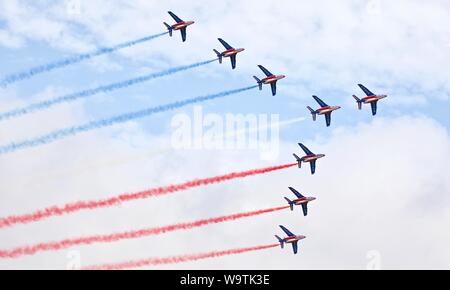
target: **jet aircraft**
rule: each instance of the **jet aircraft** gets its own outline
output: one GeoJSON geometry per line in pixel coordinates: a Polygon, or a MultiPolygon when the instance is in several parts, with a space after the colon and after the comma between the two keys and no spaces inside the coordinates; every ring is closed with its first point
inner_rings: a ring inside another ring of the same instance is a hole
{"type": "Polygon", "coordinates": [[[311,174],[313,174],[315,173],[316,165],[316,161],[321,158],[325,157],[325,155],[323,154],[315,154],[309,150],[306,146],[301,143],[297,144],[302,148],[306,155],[301,158],[298,155],[294,154],[293,154],[296,159],[298,163],[298,167],[301,168],[301,163],[304,162],[309,162],[310,164],[311,170],[311,174]]]}
{"type": "Polygon", "coordinates": [[[227,42],[220,38],[218,38],[219,42],[226,48],[226,50],[222,52],[220,52],[215,49],[214,50],[219,60],[219,63],[222,63],[223,58],[229,57],[231,61],[232,69],[235,69],[236,67],[236,58],[237,54],[245,50],[244,48],[239,48],[237,49],[228,44],[227,42]]]}
{"type": "Polygon", "coordinates": [[[169,15],[176,21],[176,23],[172,25],[170,25],[165,22],[164,23],[169,32],[169,34],[172,38],[173,32],[175,30],[180,30],[182,38],[182,41],[185,42],[186,40],[186,28],[191,25],[195,23],[194,21],[184,21],[172,12],[170,11],[168,11],[169,15]]]}
{"type": "Polygon", "coordinates": [[[316,120],[317,115],[325,115],[326,125],[328,127],[330,126],[331,122],[331,116],[332,112],[341,108],[340,106],[330,106],[328,105],[318,97],[317,96],[313,96],[313,97],[316,101],[316,102],[322,107],[314,111],[311,107],[307,106],[308,110],[310,111],[312,115],[313,121],[317,121],[316,120]]]}
{"type": "Polygon", "coordinates": [[[298,241],[299,241],[306,238],[305,236],[301,235],[296,235],[294,234],[286,228],[284,226],[280,225],[279,227],[286,233],[287,237],[283,238],[281,238],[277,235],[275,235],[280,244],[281,248],[284,248],[284,244],[288,243],[292,244],[294,254],[297,254],[298,250],[298,241]]]}
{"type": "Polygon", "coordinates": [[[378,95],[373,93],[363,85],[362,84],[358,84],[358,85],[363,91],[367,96],[361,99],[354,95],[353,94],[353,98],[357,101],[358,109],[361,110],[362,108],[362,104],[371,104],[372,114],[374,117],[377,113],[377,107],[378,101],[387,97],[387,95],[378,95]]]}
{"type": "Polygon", "coordinates": [[[271,85],[272,95],[275,96],[276,94],[277,86],[276,88],[277,82],[277,81],[282,79],[286,77],[285,75],[274,75],[264,67],[262,65],[258,65],[258,66],[263,72],[266,76],[265,78],[261,79],[257,78],[259,77],[254,76],[254,78],[257,82],[259,87],[259,90],[262,90],[262,85],[265,84],[269,84],[271,85]]]}
{"type": "Polygon", "coordinates": [[[290,207],[291,211],[293,211],[295,205],[301,205],[302,207],[303,212],[304,216],[307,216],[308,210],[308,203],[316,199],[315,197],[306,197],[304,196],[295,189],[291,187],[288,188],[295,194],[297,198],[293,200],[291,200],[286,197],[285,198],[285,199],[288,203],[290,207]]]}

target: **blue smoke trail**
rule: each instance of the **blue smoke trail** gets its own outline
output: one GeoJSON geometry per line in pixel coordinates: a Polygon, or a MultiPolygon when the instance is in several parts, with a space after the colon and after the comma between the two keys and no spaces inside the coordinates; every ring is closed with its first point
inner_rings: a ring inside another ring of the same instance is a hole
{"type": "Polygon", "coordinates": [[[27,148],[34,147],[51,143],[63,138],[76,135],[85,132],[133,120],[149,116],[154,114],[174,110],[189,105],[210,100],[216,99],[250,90],[257,87],[257,86],[252,86],[238,89],[226,91],[214,94],[187,99],[138,111],[117,116],[106,119],[96,121],[92,121],[83,125],[70,127],[54,131],[45,135],[34,138],[28,139],[18,142],[13,142],[7,145],[0,146],[0,155],[13,152],[27,148]]]}
{"type": "Polygon", "coordinates": [[[9,119],[17,117],[37,111],[47,109],[58,104],[69,102],[95,95],[101,93],[105,93],[124,88],[153,79],[173,74],[179,72],[191,69],[211,63],[218,59],[213,59],[188,65],[180,66],[169,69],[159,72],[146,75],[132,79],[97,87],[98,88],[89,89],[75,93],[31,104],[26,106],[2,113],[0,113],[0,122],[9,119]]]}
{"type": "Polygon", "coordinates": [[[112,47],[106,48],[101,48],[96,51],[89,53],[77,55],[72,57],[51,63],[35,67],[23,72],[21,72],[7,76],[0,81],[0,86],[5,87],[16,82],[31,78],[36,75],[46,72],[61,68],[84,61],[100,55],[107,54],[142,43],[147,42],[154,39],[163,36],[169,32],[164,32],[135,40],[116,45],[112,47]]]}

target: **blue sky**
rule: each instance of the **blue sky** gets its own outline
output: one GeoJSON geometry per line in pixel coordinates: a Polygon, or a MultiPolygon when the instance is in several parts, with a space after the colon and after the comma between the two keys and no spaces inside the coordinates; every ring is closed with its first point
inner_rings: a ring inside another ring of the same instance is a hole
{"type": "MultiPolygon", "coordinates": [[[[182,43],[179,33],[163,37],[65,68],[42,74],[0,90],[0,111],[4,112],[30,103],[178,66],[214,58],[213,48],[222,49],[216,37],[222,37],[232,45],[247,48],[238,57],[238,68],[233,71],[227,58],[222,65],[215,63],[72,103],[59,106],[0,124],[0,143],[4,144],[61,128],[187,98],[254,85],[253,75],[262,76],[256,65],[262,64],[274,73],[288,76],[279,82],[278,96],[273,97],[266,85],[261,93],[257,89],[202,104],[204,114],[279,114],[282,121],[305,116],[304,121],[280,129],[281,154],[275,162],[290,161],[297,142],[303,141],[332,157],[319,168],[319,177],[288,175],[256,180],[248,184],[232,183],[216,188],[231,194],[238,206],[227,198],[217,212],[205,208],[206,198],[194,191],[195,197],[183,199],[186,204],[152,218],[152,222],[159,224],[195,210],[201,216],[256,208],[246,197],[232,195],[245,190],[265,194],[260,206],[273,204],[269,189],[280,192],[292,182],[316,192],[322,200],[333,194],[327,184],[335,188],[334,201],[344,198],[354,199],[355,212],[343,215],[338,221],[347,224],[362,213],[361,223],[372,225],[372,232],[357,226],[342,229],[342,237],[324,226],[336,212],[332,203],[325,204],[312,223],[303,225],[319,238],[337,235],[344,240],[335,247],[339,253],[328,250],[323,254],[325,242],[310,245],[303,263],[285,255],[271,254],[275,265],[264,264],[261,257],[227,259],[223,267],[232,267],[236,262],[244,268],[265,267],[283,268],[286,264],[301,268],[365,268],[365,253],[374,248],[382,253],[387,268],[445,268],[450,265],[441,258],[450,255],[442,246],[450,237],[438,232],[438,226],[426,230],[431,240],[439,239],[429,261],[410,261],[406,252],[396,251],[400,245],[387,244],[385,237],[396,233],[399,241],[409,240],[409,231],[398,233],[388,225],[395,218],[395,226],[408,225],[408,219],[448,226],[450,208],[436,205],[442,215],[423,218],[410,212],[426,212],[427,208],[415,202],[439,190],[438,199],[448,200],[450,185],[444,180],[448,173],[450,120],[447,109],[450,93],[450,53],[450,5],[444,1],[425,3],[421,1],[319,1],[313,4],[305,1],[248,1],[241,3],[222,1],[211,8],[208,1],[185,2],[181,1],[81,1],[77,2],[63,1],[5,1],[0,4],[0,77],[35,66],[164,31],[163,21],[172,21],[166,11],[172,10],[185,20],[195,20],[196,24],[188,28],[188,42],[182,43]],[[313,94],[323,98],[327,103],[344,107],[333,115],[332,128],[326,128],[322,117],[314,124],[305,106],[318,106],[311,97],[313,94]],[[369,105],[358,111],[351,94],[362,95],[357,83],[363,83],[374,92],[390,96],[379,103],[377,117],[371,117],[369,105]],[[367,235],[381,229],[382,234],[361,241],[360,245],[345,244],[345,233],[351,236],[367,235]],[[365,203],[380,195],[397,195],[398,199],[388,198],[392,205],[378,207],[365,203]],[[384,189],[364,177],[371,175],[379,177],[384,189]],[[79,3],[79,13],[69,9],[71,3],[79,3]],[[363,177],[352,185],[350,175],[363,177]],[[426,146],[430,156],[418,156],[426,146]],[[387,216],[377,222],[374,218],[387,212],[387,216]]],[[[172,182],[194,177],[266,165],[254,151],[181,151],[136,161],[132,156],[140,156],[170,139],[172,118],[179,113],[193,114],[192,106],[175,111],[156,115],[111,128],[77,136],[48,146],[1,157],[0,168],[6,172],[1,185],[1,216],[47,205],[97,196],[101,193],[137,190],[162,182],[172,182]],[[126,159],[133,160],[114,167],[103,165],[126,159]],[[25,177],[28,187],[14,185],[25,177]],[[33,199],[28,199],[28,188],[33,190],[33,199]],[[65,195],[51,194],[62,189],[65,195]]],[[[106,220],[126,214],[126,209],[104,211],[106,221],[83,227],[83,222],[89,221],[89,213],[66,219],[30,226],[38,235],[32,239],[23,239],[27,232],[25,227],[0,233],[4,247],[39,240],[100,231],[113,231],[128,225],[144,225],[137,215],[108,226],[106,220]],[[62,222],[72,225],[65,231],[62,222]]],[[[11,262],[0,262],[2,268],[64,268],[66,253],[56,253],[47,260],[44,255],[11,262]]],[[[88,261],[117,260],[140,255],[121,244],[88,261]]],[[[223,236],[214,229],[200,230],[206,234],[214,234],[228,243],[217,243],[218,249],[232,245],[231,226],[222,228],[223,236]]],[[[271,236],[278,222],[288,219],[281,214],[269,229],[263,227],[264,218],[258,227],[261,237],[271,236]]],[[[188,240],[186,247],[198,244],[198,237],[186,237],[180,234],[179,238],[188,240]]],[[[135,211],[142,214],[151,204],[147,202],[135,211]]],[[[222,267],[206,261],[197,267],[222,267]]],[[[136,244],[139,249],[145,248],[145,244],[136,244]]],[[[171,254],[167,247],[160,250],[171,254]]],[[[417,251],[413,244],[408,250],[417,251]]]]}
{"type": "MultiPolygon", "coordinates": [[[[228,29],[223,29],[224,38],[237,46],[252,46],[239,56],[239,69],[231,72],[228,62],[221,66],[216,63],[201,68],[141,84],[103,96],[92,97],[85,105],[89,119],[95,119],[170,101],[253,84],[252,74],[261,75],[255,64],[264,64],[273,71],[287,74],[288,78],[281,83],[278,97],[271,97],[266,88],[263,92],[251,91],[246,94],[204,105],[215,112],[268,113],[278,113],[284,118],[307,116],[305,105],[316,105],[310,97],[313,93],[319,95],[331,104],[343,105],[344,109],[335,116],[335,125],[350,125],[356,122],[372,120],[367,111],[357,112],[351,94],[362,95],[356,84],[362,82],[374,91],[389,94],[390,98],[380,104],[380,116],[397,116],[405,113],[432,116],[448,128],[449,121],[440,110],[445,105],[448,95],[445,83],[438,78],[421,85],[418,78],[422,73],[434,70],[436,60],[430,59],[423,72],[413,69],[418,65],[414,59],[399,59],[405,56],[427,58],[426,52],[432,54],[433,50],[416,43],[417,49],[399,41],[391,44],[389,36],[385,43],[369,33],[376,29],[384,29],[383,24],[373,27],[370,19],[387,17],[388,22],[396,22],[388,12],[393,9],[381,0],[365,5],[358,4],[355,9],[363,19],[359,31],[352,27],[351,31],[359,34],[349,39],[346,34],[341,38],[344,43],[328,42],[325,38],[315,45],[311,40],[296,37],[295,28],[289,32],[273,30],[277,40],[282,40],[279,51],[257,47],[254,39],[239,41],[244,33],[253,33],[247,25],[242,26],[243,33],[233,33],[228,29]],[[373,50],[381,60],[398,59],[404,70],[399,69],[399,64],[369,66],[372,61],[366,52],[360,52],[347,41],[351,41],[365,49],[365,37],[385,48],[373,50]],[[324,62],[323,44],[330,46],[326,58],[338,64],[324,62]],[[362,58],[362,63],[354,63],[353,58],[362,58]],[[405,47],[408,51],[401,51],[397,46],[405,47]],[[283,61],[289,64],[287,68],[283,66],[283,61]]],[[[129,49],[85,63],[41,75],[11,88],[23,100],[32,100],[33,96],[43,90],[63,88],[68,92],[94,87],[100,84],[106,84],[174,66],[213,58],[212,47],[196,45],[198,38],[205,38],[202,21],[215,24],[214,31],[228,24],[229,12],[225,20],[215,18],[214,22],[202,13],[199,22],[189,30],[189,44],[180,43],[178,34],[172,39],[165,37],[140,45],[135,49],[129,49]],[[170,53],[163,53],[164,47],[171,47],[170,53]]],[[[23,44],[13,49],[3,46],[0,50],[5,57],[2,61],[1,74],[5,75],[70,55],[75,53],[60,43],[76,37],[87,47],[98,47],[111,45],[132,39],[126,35],[95,35],[95,27],[89,27],[83,17],[83,11],[90,8],[81,2],[80,15],[58,15],[64,21],[58,35],[47,36],[48,41],[28,35],[18,36],[23,44]],[[106,44],[101,42],[101,38],[114,38],[106,44]]],[[[327,21],[325,17],[312,20],[312,28],[306,28],[304,34],[314,33],[328,35],[323,30],[331,30],[330,26],[340,21],[334,20],[327,21]]],[[[406,28],[398,26],[392,36],[415,40],[422,37],[422,31],[414,31],[411,23],[406,28]]],[[[145,29],[139,28],[139,32],[131,32],[136,38],[164,31],[161,25],[150,26],[145,29]]],[[[319,130],[326,133],[326,129],[314,125],[302,127],[303,138],[309,138],[319,130]]],[[[50,2],[47,21],[55,21],[52,13],[55,8],[64,11],[64,5],[50,2]]],[[[3,29],[13,35],[15,29],[12,22],[2,21],[3,29]]],[[[164,121],[159,119],[148,130],[160,128],[171,116],[167,113],[164,121]]],[[[430,25],[429,40],[441,37],[440,31],[433,31],[434,26],[430,25]]],[[[271,25],[276,21],[261,15],[261,22],[271,25]]],[[[266,47],[264,40],[270,39],[270,31],[257,42],[266,47]]],[[[164,4],[157,10],[161,15],[157,20],[168,16],[164,14],[164,4]]],[[[97,25],[108,26],[108,19],[101,19],[97,25]]],[[[220,44],[214,41],[216,35],[210,35],[214,47],[219,48],[220,44]]],[[[37,9],[32,3],[23,4],[29,7],[23,11],[37,9]]],[[[194,17],[188,9],[182,18],[194,17]]],[[[124,15],[119,14],[114,16],[121,20],[124,15]]],[[[284,18],[280,27],[289,22],[284,18]]],[[[299,138],[286,132],[290,138],[299,138]]],[[[269,47],[277,47],[272,42],[269,47]]]]}

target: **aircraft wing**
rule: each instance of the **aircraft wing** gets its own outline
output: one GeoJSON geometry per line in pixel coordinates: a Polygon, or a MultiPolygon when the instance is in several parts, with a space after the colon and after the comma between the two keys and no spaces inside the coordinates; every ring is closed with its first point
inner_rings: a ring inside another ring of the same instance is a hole
{"type": "Polygon", "coordinates": [[[295,189],[291,187],[288,188],[299,198],[303,198],[304,196],[295,189]]]}
{"type": "Polygon", "coordinates": [[[316,160],[314,160],[310,162],[311,172],[311,174],[314,174],[315,173],[316,165],[316,160]]]}
{"type": "Polygon", "coordinates": [[[169,15],[178,23],[183,22],[183,20],[181,19],[176,15],[172,12],[170,11],[168,11],[169,15]]]}
{"type": "Polygon", "coordinates": [[[373,101],[375,102],[371,102],[372,115],[375,116],[377,113],[377,102],[379,101],[373,101]]]}
{"type": "Polygon", "coordinates": [[[373,93],[363,85],[362,84],[358,84],[358,85],[363,91],[367,96],[374,96],[375,94],[373,93]]]}
{"type": "Polygon", "coordinates": [[[185,42],[186,40],[186,35],[187,35],[186,31],[186,27],[184,28],[183,28],[179,31],[181,31],[182,39],[182,41],[185,42]]]}
{"type": "Polygon", "coordinates": [[[267,77],[272,76],[274,75],[264,67],[262,65],[258,65],[258,66],[263,72],[267,77]]]}
{"type": "Polygon", "coordinates": [[[326,113],[325,115],[326,123],[327,127],[329,127],[331,123],[331,111],[330,113],[326,113]]]}
{"type": "Polygon", "coordinates": [[[286,234],[287,235],[291,237],[296,235],[293,234],[293,233],[283,226],[281,224],[280,227],[286,234]]]}
{"type": "Polygon", "coordinates": [[[313,153],[305,146],[301,143],[298,144],[307,155],[312,155],[315,153],[313,153]]]}
{"type": "Polygon", "coordinates": [[[297,254],[298,250],[298,241],[296,241],[292,243],[293,250],[294,254],[297,254]]]}
{"type": "Polygon", "coordinates": [[[302,208],[304,216],[307,216],[308,210],[306,202],[305,204],[302,204],[302,208]]]}
{"type": "Polygon", "coordinates": [[[232,55],[230,58],[232,66],[232,69],[235,69],[236,67],[236,55],[232,55]]]}
{"type": "Polygon", "coordinates": [[[313,97],[316,101],[321,107],[328,107],[328,105],[319,98],[317,96],[313,96],[313,97]]]}
{"type": "Polygon", "coordinates": [[[272,95],[275,96],[276,94],[277,89],[276,84],[276,82],[274,82],[269,85],[271,85],[272,95]]]}
{"type": "Polygon", "coordinates": [[[221,43],[227,50],[232,49],[234,48],[227,43],[227,42],[220,38],[217,39],[221,42],[221,43]]]}

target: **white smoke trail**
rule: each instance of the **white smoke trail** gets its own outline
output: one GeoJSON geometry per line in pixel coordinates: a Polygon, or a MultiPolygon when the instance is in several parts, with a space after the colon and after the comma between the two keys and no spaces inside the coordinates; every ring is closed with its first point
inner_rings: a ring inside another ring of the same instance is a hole
{"type": "Polygon", "coordinates": [[[63,138],[76,135],[85,132],[126,122],[128,121],[145,117],[155,114],[180,108],[189,105],[202,102],[235,94],[255,88],[256,86],[247,87],[203,96],[183,100],[150,108],[135,112],[119,115],[111,118],[94,121],[81,125],[66,128],[54,131],[48,134],[33,138],[11,143],[0,147],[0,154],[12,153],[16,151],[51,143],[63,138]]]}

